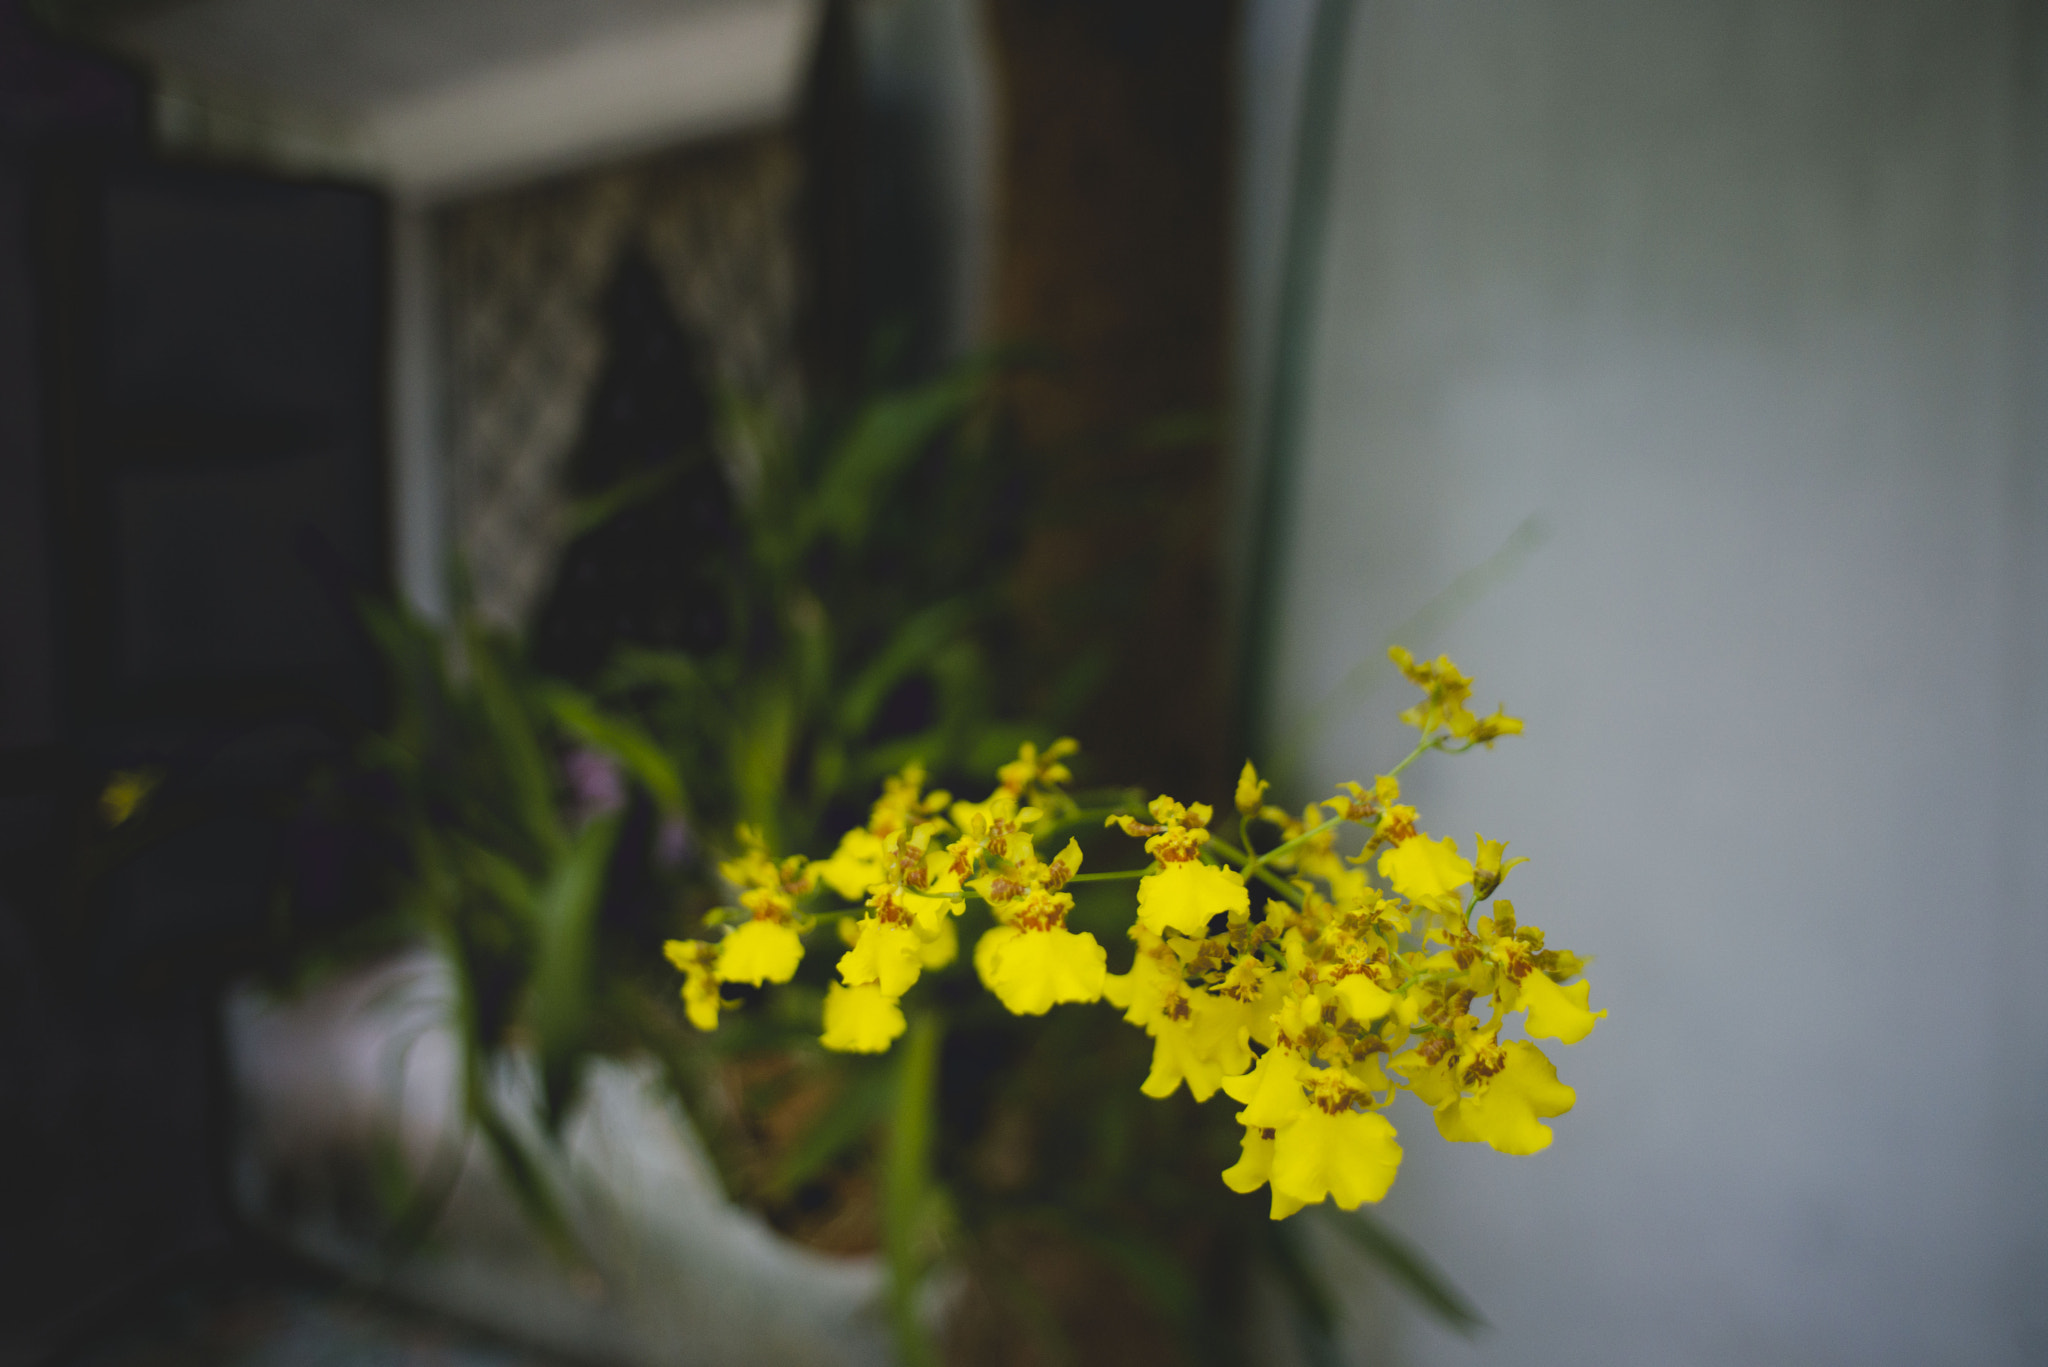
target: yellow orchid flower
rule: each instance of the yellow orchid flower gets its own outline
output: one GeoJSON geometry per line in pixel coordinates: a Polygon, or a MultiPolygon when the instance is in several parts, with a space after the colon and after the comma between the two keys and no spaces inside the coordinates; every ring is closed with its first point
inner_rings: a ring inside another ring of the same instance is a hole
{"type": "Polygon", "coordinates": [[[859,922],[856,943],[840,959],[837,970],[846,986],[853,987],[874,985],[890,1000],[900,998],[918,980],[923,968],[924,942],[912,926],[905,923],[884,923],[872,918],[859,922]]]}
{"type": "Polygon", "coordinates": [[[685,974],[685,978],[681,993],[689,1022],[700,1031],[715,1030],[722,1003],[715,967],[718,957],[717,946],[702,940],[670,940],[664,943],[664,952],[671,963],[685,974]]]}
{"type": "Polygon", "coordinates": [[[985,933],[976,946],[975,965],[981,980],[1014,1015],[1039,1015],[1058,1003],[1092,1002],[1101,998],[1106,977],[1106,951],[1090,934],[1073,932],[1063,928],[1029,929],[1000,925],[985,933]]]}
{"type": "Polygon", "coordinates": [[[1461,1097],[1436,1110],[1436,1124],[1443,1137],[1454,1142],[1483,1142],[1500,1152],[1525,1156],[1548,1148],[1554,1133],[1539,1120],[1567,1113],[1575,1104],[1575,1091],[1557,1080],[1554,1066],[1535,1045],[1517,1040],[1500,1047],[1504,1058],[1499,1071],[1486,1079],[1472,1095],[1461,1097]]]}
{"type": "Polygon", "coordinates": [[[1507,858],[1507,842],[1475,835],[1474,856],[1423,829],[1417,807],[1403,802],[1399,774],[1429,750],[1467,751],[1523,729],[1501,710],[1481,718],[1468,708],[1473,682],[1445,656],[1424,663],[1398,647],[1389,655],[1425,697],[1403,717],[1423,733],[1413,752],[1369,787],[1350,781],[1297,817],[1265,801],[1270,786],[1247,761],[1232,796],[1241,815],[1278,829],[1281,843],[1262,854],[1211,835],[1212,808],[1157,794],[1143,817],[1118,813],[1105,822],[1140,840],[1155,865],[1143,872],[1081,875],[1083,849],[1073,838],[1049,861],[1037,847],[1047,825],[1078,810],[1062,791],[1073,742],[1022,748],[981,803],[925,792],[923,767],[913,764],[886,782],[865,826],[845,833],[829,860],[772,859],[756,832],[741,832],[739,854],[721,866],[748,918],[719,942],[670,942],[691,1023],[711,1030],[723,1009],[720,982],[787,982],[802,957],[800,900],[818,883],[866,909],[838,926],[847,946],[824,1001],[822,1044],[840,1052],[882,1052],[906,1031],[900,998],[959,955],[956,920],[970,896],[985,902],[995,921],[971,955],[980,981],[1013,1014],[1040,1015],[1056,1004],[1107,1000],[1153,1041],[1143,1094],[1231,1097],[1244,1130],[1239,1160],[1221,1175],[1232,1191],[1268,1189],[1273,1219],[1328,1201],[1348,1210],[1383,1197],[1398,1173],[1403,1151],[1384,1109],[1402,1089],[1426,1102],[1443,1137],[1520,1155],[1540,1151],[1576,1098],[1535,1043],[1500,1040],[1501,1027],[1518,1012],[1530,1036],[1573,1044],[1608,1014],[1590,1009],[1585,956],[1553,947],[1496,892],[1521,858],[1507,858]],[[1075,880],[1138,878],[1128,930],[1137,950],[1128,972],[1109,975],[1103,945],[1067,925],[1075,880]],[[1255,909],[1245,870],[1262,878],[1262,899],[1255,909]]]}

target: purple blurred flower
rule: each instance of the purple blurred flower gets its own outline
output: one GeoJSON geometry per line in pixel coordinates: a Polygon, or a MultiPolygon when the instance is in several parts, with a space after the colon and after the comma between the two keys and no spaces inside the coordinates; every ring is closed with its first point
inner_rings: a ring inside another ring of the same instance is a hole
{"type": "Polygon", "coordinates": [[[574,747],[564,756],[563,767],[571,791],[573,820],[580,824],[623,809],[627,799],[624,776],[616,762],[602,752],[586,747],[574,747]]]}
{"type": "Polygon", "coordinates": [[[656,831],[654,847],[655,859],[662,868],[672,869],[680,866],[695,852],[696,844],[693,830],[687,820],[679,815],[663,817],[656,831]]]}

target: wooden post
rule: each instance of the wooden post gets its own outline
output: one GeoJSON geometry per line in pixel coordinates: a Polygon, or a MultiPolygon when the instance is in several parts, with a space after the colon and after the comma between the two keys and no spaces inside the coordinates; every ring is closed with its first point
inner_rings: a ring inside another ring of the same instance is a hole
{"type": "Polygon", "coordinates": [[[1055,693],[1061,665],[1092,651],[1104,674],[1075,727],[1097,762],[1093,769],[1188,795],[1223,792],[1226,681],[1220,587],[1222,436],[1226,397],[1235,0],[986,0],[997,85],[999,156],[992,332],[999,339],[1044,347],[1052,364],[1017,381],[1009,414],[1034,464],[1035,493],[1020,580],[1027,668],[1043,698],[1055,693]]]}

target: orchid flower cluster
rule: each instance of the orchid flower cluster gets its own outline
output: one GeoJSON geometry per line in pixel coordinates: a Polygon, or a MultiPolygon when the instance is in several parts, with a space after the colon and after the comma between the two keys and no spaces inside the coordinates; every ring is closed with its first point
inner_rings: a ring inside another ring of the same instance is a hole
{"type": "Polygon", "coordinates": [[[1553,1132],[1542,1122],[1570,1110],[1575,1097],[1533,1038],[1575,1044],[1607,1013],[1589,1010],[1584,957],[1553,947],[1497,893],[1513,867],[1505,842],[1476,837],[1469,858],[1452,839],[1427,835],[1401,793],[1399,774],[1428,751],[1467,752],[1523,730],[1518,718],[1470,711],[1471,681],[1446,657],[1422,663],[1397,646],[1390,657],[1425,698],[1401,717],[1421,733],[1414,750],[1369,787],[1353,782],[1298,816],[1264,802],[1267,785],[1247,762],[1235,790],[1240,845],[1216,834],[1212,807],[1157,796],[1144,815],[1116,811],[1106,823],[1143,842],[1151,864],[1139,870],[1084,874],[1078,840],[1045,859],[1037,840],[1082,815],[1065,791],[1074,741],[1024,748],[981,803],[927,790],[917,764],[887,782],[866,826],[848,831],[828,860],[774,859],[752,832],[721,872],[740,893],[718,939],[669,942],[690,1020],[708,1031],[728,1008],[721,985],[787,983],[803,958],[805,935],[830,918],[846,943],[823,1005],[822,1045],[845,1052],[884,1052],[907,1027],[901,1002],[924,972],[948,966],[959,954],[955,920],[970,897],[986,902],[995,921],[972,952],[979,979],[1013,1014],[1040,1015],[1056,1004],[1107,1001],[1154,1041],[1144,1094],[1164,1098],[1184,1085],[1198,1102],[1221,1092],[1241,1106],[1242,1154],[1222,1179],[1242,1194],[1268,1186],[1274,1220],[1329,1199],[1346,1210],[1381,1199],[1395,1178],[1403,1151],[1385,1111],[1402,1089],[1428,1104],[1443,1138],[1525,1155],[1548,1147],[1553,1132]],[[1077,880],[1136,878],[1132,968],[1112,975],[1103,944],[1066,926],[1077,880]],[[859,912],[811,910],[824,889],[859,912]],[[1279,841],[1262,852],[1252,842],[1254,827],[1277,829],[1279,841]],[[1345,827],[1364,832],[1361,850],[1341,852],[1345,827]],[[1529,1039],[1505,1037],[1514,1016],[1529,1039]]]}

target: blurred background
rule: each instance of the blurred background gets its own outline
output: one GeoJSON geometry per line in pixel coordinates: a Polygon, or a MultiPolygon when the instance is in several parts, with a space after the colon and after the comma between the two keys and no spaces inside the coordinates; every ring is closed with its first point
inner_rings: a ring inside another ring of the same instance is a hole
{"type": "MultiPolygon", "coordinates": [[[[900,547],[945,518],[976,531],[953,560],[841,545],[814,592],[839,623],[975,592],[950,654],[883,682],[845,741],[849,769],[929,736],[1080,735],[1093,779],[1220,799],[1250,752],[1293,806],[1397,759],[1404,688],[1382,663],[1388,642],[1449,653],[1530,727],[1496,753],[1422,770],[1410,786],[1433,830],[1512,837],[1522,913],[1596,959],[1604,1026],[1560,1064],[1579,1101],[1548,1152],[1516,1160],[1435,1142],[1418,1106],[1385,1220],[1480,1308],[1485,1330],[1451,1330],[1334,1242],[1312,1246],[1340,1308],[1319,1340],[1272,1323],[1270,1285],[1218,1287],[1265,1362],[2030,1362],[2048,1359],[2047,1029],[2024,973],[2048,961],[2048,738],[2048,7],[2028,0],[1472,4],[1454,0],[5,0],[0,5],[0,1361],[523,1361],[540,1352],[471,1314],[430,1322],[258,1234],[233,1169],[244,1083],[222,1002],[362,921],[351,871],[371,857],[310,818],[307,797],[404,708],[358,602],[401,603],[422,630],[508,632],[537,671],[590,685],[622,644],[700,661],[760,656],[726,583],[780,447],[733,433],[859,431],[897,395],[939,405],[904,459],[958,446],[964,503],[907,512],[900,547]]],[[[850,799],[819,779],[791,833],[850,799]]]]}

